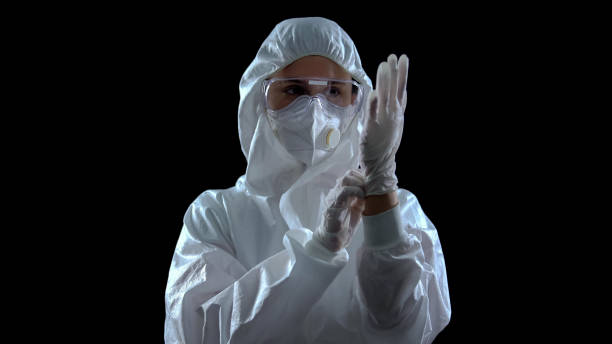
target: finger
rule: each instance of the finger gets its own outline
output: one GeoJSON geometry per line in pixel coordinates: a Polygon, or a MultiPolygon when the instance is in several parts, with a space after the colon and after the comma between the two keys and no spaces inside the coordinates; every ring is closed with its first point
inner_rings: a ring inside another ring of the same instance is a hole
{"type": "Polygon", "coordinates": [[[377,113],[377,105],[378,99],[376,95],[377,93],[378,92],[372,91],[369,95],[368,99],[369,109],[368,125],[372,122],[376,121],[377,113]]]}
{"type": "Polygon", "coordinates": [[[363,181],[360,177],[354,176],[350,175],[352,176],[347,176],[342,179],[341,185],[344,186],[348,186],[363,187],[365,183],[363,181]]]}
{"type": "Polygon", "coordinates": [[[399,79],[398,86],[398,99],[403,108],[405,105],[407,94],[407,89],[406,91],[408,73],[409,61],[408,57],[403,53],[399,60],[398,65],[398,81],[399,79]]]}
{"type": "Polygon", "coordinates": [[[326,233],[338,233],[342,231],[346,226],[347,220],[351,221],[350,220],[350,210],[346,208],[331,208],[327,210],[325,218],[325,224],[324,228],[326,233]]]}
{"type": "Polygon", "coordinates": [[[376,85],[377,89],[377,93],[378,103],[377,110],[379,114],[386,112],[388,99],[389,79],[389,66],[387,62],[382,62],[379,66],[377,74],[377,83],[376,85]]]}
{"type": "Polygon", "coordinates": [[[354,176],[361,179],[365,184],[365,174],[363,170],[359,169],[351,169],[348,174],[349,175],[354,176]]]}
{"type": "MultiPolygon", "coordinates": [[[[352,187],[361,189],[364,193],[365,196],[366,189],[366,185],[365,180],[359,177],[355,176],[348,176],[343,179],[342,183],[342,187],[352,187]]],[[[340,193],[342,192],[341,190],[340,193]]]]}
{"type": "Polygon", "coordinates": [[[359,213],[360,215],[365,209],[365,199],[354,198],[351,204],[351,207],[352,211],[355,211],[359,213]]]}
{"type": "Polygon", "coordinates": [[[346,174],[341,183],[342,186],[350,186],[365,187],[365,176],[359,171],[355,170],[351,170],[346,174]]]}
{"type": "Polygon", "coordinates": [[[343,186],[341,191],[337,197],[334,205],[338,207],[350,207],[351,203],[354,199],[365,199],[365,192],[362,187],[354,186],[343,186]]]}
{"type": "Polygon", "coordinates": [[[389,96],[388,101],[391,106],[398,98],[398,62],[397,58],[395,54],[391,54],[388,58],[389,69],[390,73],[389,86],[389,96]]]}
{"type": "Polygon", "coordinates": [[[363,199],[365,198],[365,194],[364,190],[360,187],[352,186],[344,186],[334,202],[331,206],[331,208],[347,208],[350,204],[349,202],[351,197],[356,198],[363,199]]]}
{"type": "Polygon", "coordinates": [[[361,219],[362,218],[362,214],[365,209],[365,200],[363,199],[354,199],[351,205],[350,217],[349,228],[354,230],[361,219]]]}

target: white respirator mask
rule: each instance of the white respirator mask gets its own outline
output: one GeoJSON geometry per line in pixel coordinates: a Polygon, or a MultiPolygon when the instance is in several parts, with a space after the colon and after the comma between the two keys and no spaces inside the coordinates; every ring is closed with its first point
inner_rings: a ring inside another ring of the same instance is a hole
{"type": "Polygon", "coordinates": [[[352,91],[354,96],[346,95],[344,102],[339,99],[343,86],[336,86],[340,81],[336,81],[324,79],[271,79],[272,82],[279,80],[285,87],[289,86],[294,88],[291,94],[294,98],[288,97],[286,89],[274,96],[270,96],[275,85],[264,88],[267,96],[267,113],[270,124],[279,141],[288,152],[298,160],[309,166],[315,165],[331,154],[341,141],[342,136],[355,118],[361,104],[361,89],[355,81],[341,81],[344,85],[344,90],[352,91]],[[303,90],[309,86],[314,86],[317,92],[313,97],[303,90]],[[300,80],[302,84],[296,86],[296,80],[300,80]],[[275,110],[271,108],[280,106],[282,108],[275,110]],[[333,81],[335,89],[330,90],[333,81]],[[298,91],[294,89],[300,87],[298,91]]]}

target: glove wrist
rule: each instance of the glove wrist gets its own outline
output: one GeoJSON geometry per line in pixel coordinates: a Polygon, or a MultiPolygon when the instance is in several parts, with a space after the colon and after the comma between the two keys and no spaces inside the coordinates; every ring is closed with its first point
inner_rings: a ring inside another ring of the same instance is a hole
{"type": "Polygon", "coordinates": [[[330,252],[336,252],[342,248],[339,244],[339,239],[336,234],[327,232],[324,228],[322,228],[314,232],[313,241],[315,241],[330,252]]]}
{"type": "Polygon", "coordinates": [[[398,179],[395,173],[396,165],[395,160],[392,158],[389,162],[370,165],[365,164],[366,183],[365,187],[366,191],[366,196],[373,195],[379,195],[388,193],[397,190],[398,179]],[[374,168],[370,168],[369,166],[374,166],[374,168]]]}
{"type": "Polygon", "coordinates": [[[398,185],[397,187],[398,180],[394,173],[391,177],[382,177],[371,179],[366,182],[366,197],[374,195],[381,195],[389,193],[398,190],[398,185]]]}
{"type": "Polygon", "coordinates": [[[323,244],[320,240],[314,236],[305,244],[305,251],[311,256],[328,262],[333,260],[338,254],[341,250],[335,251],[331,250],[323,244]]]}

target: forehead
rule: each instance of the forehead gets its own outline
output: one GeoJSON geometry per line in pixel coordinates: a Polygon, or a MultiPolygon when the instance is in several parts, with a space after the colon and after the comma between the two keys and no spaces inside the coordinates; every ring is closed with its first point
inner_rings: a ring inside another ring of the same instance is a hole
{"type": "Polygon", "coordinates": [[[351,75],[346,70],[328,58],[321,56],[307,56],[293,62],[289,65],[272,75],[272,77],[279,78],[288,78],[311,77],[341,79],[351,80],[351,75]]]}

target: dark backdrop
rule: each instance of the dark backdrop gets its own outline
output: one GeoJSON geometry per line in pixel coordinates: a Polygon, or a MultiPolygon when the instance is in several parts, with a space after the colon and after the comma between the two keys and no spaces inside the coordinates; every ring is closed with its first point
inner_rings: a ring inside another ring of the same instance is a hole
{"type": "Polygon", "coordinates": [[[438,230],[445,256],[453,314],[449,325],[435,342],[495,342],[499,335],[518,335],[505,329],[515,307],[508,292],[522,283],[508,272],[513,270],[510,258],[502,252],[510,239],[506,234],[513,225],[504,199],[521,192],[519,181],[522,171],[513,163],[522,140],[512,133],[522,127],[521,88],[517,88],[526,56],[532,53],[532,42],[518,37],[522,25],[514,19],[512,9],[456,7],[353,8],[333,11],[315,6],[302,10],[276,11],[276,15],[242,9],[223,10],[206,7],[190,8],[145,6],[141,7],[91,10],[64,28],[71,35],[67,41],[75,53],[69,58],[74,70],[76,110],[83,114],[76,138],[65,145],[87,150],[79,155],[79,188],[87,195],[80,204],[90,227],[96,229],[86,237],[97,245],[95,252],[87,252],[97,264],[90,270],[88,287],[98,295],[96,307],[111,307],[110,315],[95,323],[106,330],[96,332],[142,342],[163,342],[164,291],[172,255],[187,207],[203,190],[230,188],[245,171],[246,162],[240,148],[237,129],[238,85],[241,75],[253,59],[261,43],[279,21],[295,16],[324,16],[339,23],[355,41],[368,76],[375,81],[377,66],[391,53],[408,55],[410,61],[405,129],[396,161],[399,186],[413,192],[438,230]]]}

